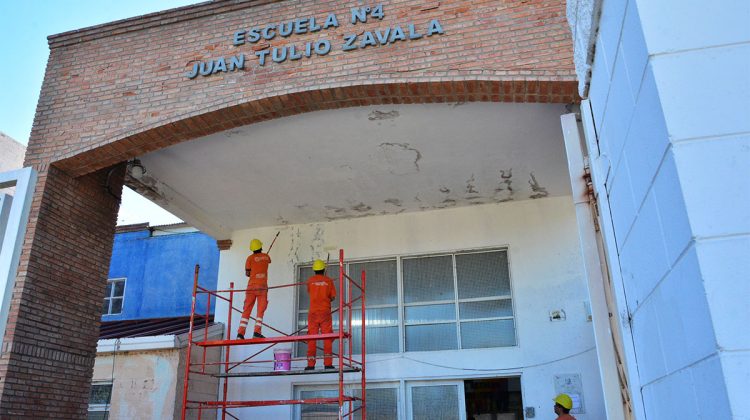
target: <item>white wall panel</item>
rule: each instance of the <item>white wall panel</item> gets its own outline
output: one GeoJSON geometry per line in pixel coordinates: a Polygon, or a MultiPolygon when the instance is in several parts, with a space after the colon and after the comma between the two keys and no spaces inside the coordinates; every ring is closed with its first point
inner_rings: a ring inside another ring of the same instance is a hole
{"type": "Polygon", "coordinates": [[[670,138],[673,141],[692,138],[715,137],[750,132],[750,76],[750,37],[745,44],[700,50],[692,50],[680,53],[656,56],[651,61],[660,96],[670,138]]]}
{"type": "Polygon", "coordinates": [[[643,23],[643,27],[651,54],[658,54],[690,49],[696,49],[750,41],[750,3],[745,0],[724,0],[712,3],[696,0],[636,0],[643,23]]]}
{"type": "Polygon", "coordinates": [[[723,238],[707,241],[702,241],[696,246],[700,261],[708,304],[711,310],[718,346],[729,351],[750,351],[750,279],[747,275],[750,271],[750,235],[723,238]]]}
{"type": "Polygon", "coordinates": [[[672,151],[669,149],[653,182],[653,193],[656,201],[669,263],[673,264],[684,251],[692,239],[692,233],[688,219],[681,186],[674,160],[672,151]]]}
{"type": "MultiPolygon", "coordinates": [[[[683,189],[684,200],[689,210],[688,215],[694,236],[705,237],[741,233],[746,234],[750,233],[750,171],[750,135],[740,136],[681,143],[674,147],[675,161],[683,189]]],[[[750,108],[748,108],[748,120],[750,125],[750,108]]]]}

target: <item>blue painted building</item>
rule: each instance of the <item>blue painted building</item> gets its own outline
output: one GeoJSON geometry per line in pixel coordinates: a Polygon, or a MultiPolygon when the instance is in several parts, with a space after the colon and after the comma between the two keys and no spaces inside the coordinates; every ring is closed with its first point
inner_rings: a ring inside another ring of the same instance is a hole
{"type": "MultiPolygon", "coordinates": [[[[109,273],[107,292],[103,301],[102,322],[190,316],[191,298],[195,264],[200,264],[199,284],[208,289],[215,289],[218,275],[219,251],[213,238],[184,224],[150,227],[146,224],[119,227],[115,237],[109,273]]],[[[197,300],[196,313],[203,314],[206,309],[206,298],[197,300]]],[[[214,302],[211,303],[211,315],[214,311],[214,302]]]]}

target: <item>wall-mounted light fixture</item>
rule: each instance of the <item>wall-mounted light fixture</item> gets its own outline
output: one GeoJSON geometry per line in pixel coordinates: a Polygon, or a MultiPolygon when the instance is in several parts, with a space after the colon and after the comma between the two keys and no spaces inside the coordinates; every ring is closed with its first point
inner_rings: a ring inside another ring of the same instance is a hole
{"type": "Polygon", "coordinates": [[[147,172],[145,168],[141,163],[139,159],[135,158],[128,162],[127,166],[128,174],[135,179],[141,179],[147,172]]]}

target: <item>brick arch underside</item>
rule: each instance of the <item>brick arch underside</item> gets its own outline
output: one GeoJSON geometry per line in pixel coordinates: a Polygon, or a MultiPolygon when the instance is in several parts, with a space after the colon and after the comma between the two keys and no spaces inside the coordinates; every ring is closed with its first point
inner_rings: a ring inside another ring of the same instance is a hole
{"type": "Polygon", "coordinates": [[[369,105],[469,102],[563,103],[578,102],[577,81],[569,80],[487,80],[434,81],[399,83],[369,84],[308,90],[261,98],[243,103],[209,109],[169,121],[160,122],[152,126],[140,127],[138,132],[115,135],[100,144],[70,152],[52,164],[72,176],[81,176],[135,157],[186,141],[245,125],[308,112],[369,105]]]}

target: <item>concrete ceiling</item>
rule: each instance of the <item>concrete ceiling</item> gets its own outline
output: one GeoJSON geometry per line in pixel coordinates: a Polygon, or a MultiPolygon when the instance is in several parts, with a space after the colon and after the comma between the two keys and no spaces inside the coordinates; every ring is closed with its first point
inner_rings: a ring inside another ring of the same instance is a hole
{"type": "Polygon", "coordinates": [[[314,112],[241,127],[176,145],[141,157],[147,174],[135,188],[170,211],[215,236],[226,235],[233,230],[272,225],[303,223],[518,200],[523,200],[571,194],[559,118],[565,111],[564,105],[491,103],[387,105],[314,112]]]}

